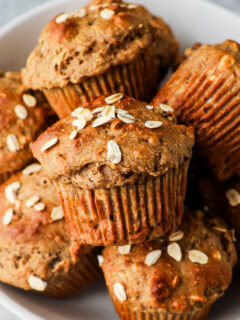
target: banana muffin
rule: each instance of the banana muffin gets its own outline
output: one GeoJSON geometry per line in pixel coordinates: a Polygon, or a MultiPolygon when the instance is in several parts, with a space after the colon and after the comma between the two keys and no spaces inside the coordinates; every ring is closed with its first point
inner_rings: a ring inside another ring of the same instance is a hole
{"type": "Polygon", "coordinates": [[[240,250],[240,242],[239,244],[240,236],[240,177],[236,176],[228,180],[223,182],[219,182],[210,175],[204,175],[198,176],[197,181],[197,185],[200,191],[202,200],[205,206],[205,210],[209,210],[213,212],[218,212],[228,223],[231,228],[233,228],[232,233],[236,233],[236,237],[238,241],[238,247],[240,250]]]}
{"type": "Polygon", "coordinates": [[[74,12],[60,14],[47,24],[40,37],[38,46],[33,50],[28,59],[26,68],[23,73],[24,84],[28,88],[43,90],[49,102],[60,118],[67,116],[78,106],[86,103],[92,98],[101,94],[123,92],[135,98],[149,102],[157,91],[159,81],[176,58],[178,51],[178,44],[168,25],[161,19],[151,14],[141,5],[123,3],[119,0],[93,0],[90,4],[74,12]]]}
{"type": "Polygon", "coordinates": [[[77,293],[83,288],[92,283],[97,277],[100,274],[95,253],[89,246],[79,245],[74,242],[70,237],[67,231],[63,213],[58,196],[49,180],[41,169],[41,165],[37,163],[33,163],[17,174],[12,175],[10,179],[0,186],[0,199],[1,203],[0,216],[0,281],[25,290],[32,290],[52,297],[63,298],[71,296],[77,293]]]}
{"type": "Polygon", "coordinates": [[[186,213],[183,224],[178,231],[165,238],[131,246],[113,246],[103,249],[102,267],[110,296],[121,320],[140,320],[144,319],[159,320],[171,320],[202,320],[206,319],[209,310],[214,301],[221,297],[230,284],[232,275],[232,268],[236,262],[236,251],[230,235],[223,221],[218,218],[208,218],[200,211],[186,213]]]}
{"type": "Polygon", "coordinates": [[[111,96],[103,95],[92,101],[84,107],[80,107],[74,110],[71,116],[61,120],[51,127],[36,140],[32,146],[34,156],[41,162],[49,177],[54,183],[59,192],[67,223],[70,229],[72,236],[82,243],[94,245],[126,244],[156,238],[174,229],[181,223],[185,193],[188,167],[194,141],[193,130],[182,125],[176,124],[168,110],[156,114],[153,107],[147,104],[119,94],[115,94],[111,96]]]}
{"type": "Polygon", "coordinates": [[[214,45],[197,45],[191,49],[187,49],[185,53],[185,60],[160,91],[153,101],[152,104],[168,104],[172,106],[180,123],[193,126],[196,134],[196,148],[200,155],[203,156],[219,180],[225,180],[240,172],[240,114],[239,110],[240,98],[240,47],[238,43],[233,41],[228,40],[222,43],[214,45]]]}
{"type": "Polygon", "coordinates": [[[34,158],[29,146],[37,137],[41,132],[45,130],[47,126],[46,121],[46,117],[48,113],[48,104],[42,94],[40,93],[25,92],[22,85],[19,72],[8,72],[6,73],[0,73],[0,182],[4,182],[9,177],[10,173],[21,169],[34,158]]]}

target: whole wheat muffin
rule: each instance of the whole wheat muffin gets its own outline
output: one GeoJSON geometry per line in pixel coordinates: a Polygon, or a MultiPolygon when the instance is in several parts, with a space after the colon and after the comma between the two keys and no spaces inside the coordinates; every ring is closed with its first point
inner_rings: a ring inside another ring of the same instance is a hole
{"type": "Polygon", "coordinates": [[[209,210],[213,212],[218,212],[228,223],[233,230],[232,231],[234,235],[236,231],[236,236],[238,244],[238,249],[240,249],[240,192],[240,177],[236,176],[228,180],[223,182],[219,182],[210,175],[204,175],[198,176],[197,180],[197,184],[206,210],[209,210]]]}
{"type": "Polygon", "coordinates": [[[60,14],[47,24],[40,37],[38,45],[29,56],[26,68],[23,73],[24,84],[28,88],[39,89],[43,90],[50,103],[61,119],[66,116],[78,106],[84,104],[92,98],[106,93],[123,92],[135,98],[145,101],[150,101],[157,90],[158,83],[167,69],[175,59],[178,51],[178,45],[168,25],[161,19],[150,14],[143,6],[124,3],[120,1],[102,0],[93,0],[90,4],[74,12],[60,14]]]}
{"type": "Polygon", "coordinates": [[[81,242],[96,245],[122,244],[140,242],[148,238],[156,238],[177,227],[181,222],[185,193],[187,172],[194,139],[192,129],[172,122],[173,118],[169,112],[157,113],[147,104],[119,94],[111,96],[101,96],[82,108],[78,108],[72,112],[72,116],[63,119],[51,127],[36,140],[32,146],[33,154],[42,164],[48,175],[54,182],[59,191],[67,222],[72,236],[81,242]]]}
{"type": "Polygon", "coordinates": [[[206,218],[202,211],[187,213],[180,229],[169,237],[132,246],[115,246],[104,248],[102,267],[110,295],[120,319],[137,320],[147,319],[156,320],[164,319],[185,320],[201,320],[206,319],[209,309],[214,301],[220,297],[230,284],[233,266],[236,262],[236,251],[230,235],[221,219],[217,218],[206,218]],[[225,230],[224,232],[218,230],[221,228],[225,230]]]}
{"type": "Polygon", "coordinates": [[[85,287],[92,283],[99,274],[98,266],[96,256],[90,247],[76,245],[67,232],[65,221],[59,198],[50,181],[41,169],[41,164],[34,163],[27,167],[16,175],[12,175],[10,179],[0,186],[0,199],[1,203],[0,216],[0,281],[27,290],[34,290],[45,295],[61,298],[72,296],[85,287]]]}
{"type": "Polygon", "coordinates": [[[194,127],[196,135],[196,146],[197,150],[206,160],[219,180],[225,180],[240,172],[240,113],[239,109],[240,97],[240,47],[238,43],[229,40],[220,44],[212,45],[207,44],[202,46],[197,45],[191,49],[187,49],[185,55],[185,60],[160,91],[152,103],[157,104],[163,103],[170,104],[174,109],[176,115],[180,122],[194,127]]]}
{"type": "Polygon", "coordinates": [[[42,94],[38,92],[33,94],[34,93],[25,92],[20,78],[20,73],[14,72],[9,72],[5,73],[0,73],[0,182],[2,182],[9,177],[10,173],[21,169],[34,158],[29,146],[47,126],[46,121],[46,117],[48,113],[48,104],[42,94]]]}

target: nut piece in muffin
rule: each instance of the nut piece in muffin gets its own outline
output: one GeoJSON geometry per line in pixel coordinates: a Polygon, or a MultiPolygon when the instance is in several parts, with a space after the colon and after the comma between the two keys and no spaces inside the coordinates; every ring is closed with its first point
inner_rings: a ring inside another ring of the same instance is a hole
{"type": "Polygon", "coordinates": [[[52,107],[61,118],[68,115],[79,105],[85,104],[92,98],[101,94],[121,92],[140,100],[150,101],[157,91],[158,84],[168,68],[174,61],[178,52],[178,44],[168,25],[160,18],[156,17],[150,13],[141,5],[123,3],[122,1],[111,1],[107,0],[99,1],[94,0],[88,5],[72,13],[63,13],[57,16],[46,25],[39,39],[39,43],[29,56],[26,67],[23,73],[24,84],[28,88],[43,90],[52,107]]]}
{"type": "Polygon", "coordinates": [[[187,171],[194,141],[193,130],[182,125],[176,124],[168,111],[161,113],[156,113],[153,108],[147,104],[119,94],[110,96],[104,95],[99,97],[84,107],[80,107],[73,111],[71,116],[61,120],[51,127],[36,140],[32,146],[34,156],[40,161],[59,192],[67,223],[73,237],[83,243],[94,245],[126,244],[156,238],[177,227],[181,222],[185,195],[187,171]]]}
{"type": "Polygon", "coordinates": [[[38,92],[37,93],[25,92],[20,78],[21,74],[17,72],[0,73],[0,182],[2,182],[9,177],[10,173],[21,169],[33,159],[33,155],[29,146],[37,137],[40,133],[46,129],[46,117],[48,113],[48,104],[42,94],[38,92]]]}
{"type": "Polygon", "coordinates": [[[100,273],[95,253],[89,246],[77,245],[70,237],[67,231],[64,216],[58,195],[55,191],[52,184],[41,169],[41,165],[37,163],[33,163],[25,168],[22,172],[12,175],[10,179],[0,186],[0,199],[1,203],[0,218],[0,281],[25,290],[33,290],[42,294],[54,297],[61,298],[69,297],[77,293],[83,288],[92,283],[100,273]]]}
{"type": "Polygon", "coordinates": [[[206,319],[209,309],[216,299],[220,297],[229,286],[232,275],[232,268],[236,262],[236,251],[230,235],[223,221],[218,218],[207,218],[201,211],[186,213],[183,223],[179,230],[168,237],[128,247],[128,251],[122,246],[112,246],[104,249],[102,267],[110,295],[120,319],[136,320],[145,319],[173,319],[180,320],[184,319],[195,320],[201,320],[206,319]],[[225,232],[219,232],[220,227],[225,232]]]}
{"type": "Polygon", "coordinates": [[[185,60],[160,91],[153,101],[152,104],[170,104],[174,109],[176,115],[180,122],[194,127],[196,135],[196,146],[197,150],[205,159],[219,180],[225,180],[240,172],[240,114],[239,110],[240,96],[240,47],[238,43],[233,41],[228,40],[220,44],[212,45],[198,45],[191,49],[187,49],[185,53],[185,60]]]}

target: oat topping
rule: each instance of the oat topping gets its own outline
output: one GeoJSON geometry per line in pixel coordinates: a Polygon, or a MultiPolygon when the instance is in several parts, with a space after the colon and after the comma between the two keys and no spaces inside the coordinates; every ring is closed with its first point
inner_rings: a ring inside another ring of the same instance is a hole
{"type": "Polygon", "coordinates": [[[120,254],[125,255],[130,253],[131,249],[131,245],[126,245],[122,246],[118,246],[118,250],[120,254]]]}
{"type": "Polygon", "coordinates": [[[153,110],[155,108],[153,106],[149,105],[148,105],[145,107],[149,110],[153,110]]]}
{"type": "Polygon", "coordinates": [[[41,147],[41,152],[43,152],[49,149],[54,146],[54,145],[58,143],[59,139],[58,138],[54,138],[50,140],[41,147]]]}
{"type": "Polygon", "coordinates": [[[56,221],[59,220],[63,219],[64,217],[64,213],[62,207],[63,206],[59,206],[54,208],[53,209],[51,213],[51,216],[52,220],[56,221]]]}
{"type": "Polygon", "coordinates": [[[78,130],[74,130],[70,133],[69,138],[71,140],[72,140],[76,138],[78,132],[76,131],[78,130]]]}
{"type": "Polygon", "coordinates": [[[163,124],[163,122],[159,121],[146,121],[145,123],[145,127],[152,129],[161,127],[163,124]]]}
{"type": "Polygon", "coordinates": [[[113,10],[109,9],[103,9],[100,13],[100,15],[103,19],[108,20],[110,20],[113,16],[115,13],[113,10]]]}
{"type": "Polygon", "coordinates": [[[7,137],[7,144],[8,148],[11,152],[15,152],[20,150],[20,146],[17,138],[14,134],[9,134],[7,137]]]}
{"type": "Polygon", "coordinates": [[[103,255],[97,255],[98,262],[100,267],[101,267],[104,260],[104,259],[103,255]]]}
{"type": "Polygon", "coordinates": [[[8,200],[10,203],[14,203],[17,200],[16,191],[19,190],[20,186],[20,184],[17,180],[17,182],[15,182],[9,185],[5,188],[5,195],[8,200]]]}
{"type": "Polygon", "coordinates": [[[120,148],[118,144],[113,140],[109,140],[107,146],[108,149],[107,154],[107,160],[108,160],[114,164],[117,164],[121,162],[122,156],[120,148]]]}
{"type": "Polygon", "coordinates": [[[93,114],[101,113],[104,109],[106,107],[103,106],[101,107],[99,107],[93,110],[92,113],[93,114]]]}
{"type": "Polygon", "coordinates": [[[112,104],[116,102],[117,102],[123,98],[123,94],[121,93],[116,93],[118,94],[114,94],[106,98],[105,101],[107,104],[112,104]]]}
{"type": "Polygon", "coordinates": [[[103,116],[99,118],[98,118],[93,122],[92,127],[97,127],[107,123],[111,121],[112,119],[111,117],[107,116],[103,116]]]}
{"type": "Polygon", "coordinates": [[[139,6],[135,4],[128,4],[128,8],[131,9],[137,8],[139,6]]]}
{"type": "Polygon", "coordinates": [[[2,224],[5,226],[9,225],[11,223],[13,216],[14,212],[12,208],[9,208],[5,213],[2,220],[2,224]]]}
{"type": "Polygon", "coordinates": [[[78,10],[71,13],[70,16],[71,17],[77,17],[82,18],[86,16],[87,14],[87,12],[85,8],[82,8],[78,10]]]}
{"type": "Polygon", "coordinates": [[[67,13],[63,13],[59,15],[55,20],[56,23],[59,24],[64,22],[69,18],[69,14],[67,13]]]}
{"type": "Polygon", "coordinates": [[[22,171],[23,173],[23,174],[27,175],[31,175],[33,173],[41,171],[42,167],[41,164],[35,163],[32,164],[28,166],[22,171]]]}
{"type": "Polygon", "coordinates": [[[82,129],[86,126],[87,122],[85,119],[81,118],[78,119],[73,121],[72,125],[76,127],[77,127],[77,129],[78,131],[82,129]]]}
{"type": "Polygon", "coordinates": [[[115,114],[115,109],[116,109],[114,105],[107,105],[107,107],[106,105],[101,113],[102,116],[107,116],[111,118],[115,118],[116,117],[115,114]]]}
{"type": "Polygon", "coordinates": [[[158,261],[162,254],[162,251],[160,250],[155,250],[153,251],[152,251],[146,255],[145,262],[146,265],[151,266],[153,265],[158,261]]]}
{"type": "Polygon", "coordinates": [[[225,233],[228,231],[224,228],[217,227],[213,227],[214,230],[225,233]]]}
{"type": "Polygon", "coordinates": [[[28,278],[28,282],[31,288],[37,291],[43,291],[45,290],[47,286],[47,282],[46,282],[39,278],[35,276],[29,276],[28,278]]]}
{"type": "Polygon", "coordinates": [[[117,283],[114,283],[113,287],[113,291],[117,298],[120,302],[123,302],[127,300],[127,296],[123,285],[119,282],[115,282],[117,283]]]}
{"type": "Polygon", "coordinates": [[[226,193],[226,198],[228,199],[230,206],[234,207],[239,205],[240,203],[240,193],[235,189],[229,189],[226,193]]]}
{"type": "Polygon", "coordinates": [[[160,104],[160,108],[165,112],[174,112],[174,110],[171,106],[164,104],[160,104]]]}
{"type": "Polygon", "coordinates": [[[38,195],[35,195],[26,200],[25,204],[27,208],[31,208],[32,207],[37,203],[39,202],[40,198],[38,195]]]}
{"type": "Polygon", "coordinates": [[[37,101],[35,97],[29,94],[23,94],[22,98],[25,104],[29,107],[35,107],[37,105],[37,101]]]}
{"type": "Polygon", "coordinates": [[[177,261],[180,262],[182,258],[182,252],[180,247],[178,243],[174,242],[170,244],[167,247],[167,251],[168,255],[177,261]]]}
{"type": "Polygon", "coordinates": [[[14,110],[16,115],[17,115],[18,118],[22,119],[26,119],[28,115],[28,113],[27,109],[23,106],[19,104],[17,105],[16,105],[14,110]]]}
{"type": "Polygon", "coordinates": [[[132,123],[136,122],[135,118],[130,114],[128,113],[122,113],[124,114],[118,113],[117,118],[118,116],[118,119],[125,123],[129,124],[132,123]]]}
{"type": "Polygon", "coordinates": [[[195,263],[203,264],[207,264],[208,260],[208,256],[202,252],[198,250],[197,250],[193,249],[195,250],[190,250],[189,253],[189,257],[190,261],[191,261],[195,263]]]}
{"type": "Polygon", "coordinates": [[[34,205],[34,209],[37,211],[43,211],[45,208],[45,204],[41,202],[38,203],[34,205]]]}
{"type": "Polygon", "coordinates": [[[184,232],[180,230],[176,232],[171,234],[169,237],[169,241],[173,242],[181,240],[184,236],[184,232]]]}
{"type": "Polygon", "coordinates": [[[234,242],[238,242],[237,241],[236,237],[235,232],[236,234],[235,229],[231,229],[233,230],[230,230],[232,238],[233,243],[234,242]]]}

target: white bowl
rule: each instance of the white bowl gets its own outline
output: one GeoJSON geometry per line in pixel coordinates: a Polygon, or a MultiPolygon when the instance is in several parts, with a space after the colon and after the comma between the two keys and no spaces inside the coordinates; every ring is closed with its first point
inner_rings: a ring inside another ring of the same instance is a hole
{"type": "MultiPolygon", "coordinates": [[[[236,40],[240,43],[240,17],[233,13],[215,5],[203,1],[195,0],[147,0],[136,1],[145,5],[154,13],[163,17],[172,27],[181,45],[181,49],[191,45],[195,42],[212,43],[220,42],[228,38],[236,40]]],[[[4,285],[0,285],[0,303],[15,314],[22,319],[33,320],[45,319],[54,320],[63,320],[68,319],[75,320],[114,320],[118,318],[114,311],[109,298],[103,281],[101,280],[74,298],[67,300],[56,300],[47,298],[34,294],[26,292],[4,285]]],[[[11,22],[0,30],[0,69],[5,70],[16,70],[24,66],[27,57],[32,48],[36,45],[38,36],[45,23],[58,13],[65,11],[71,11],[78,8],[87,2],[84,0],[61,0],[47,3],[28,12],[11,22]]],[[[240,283],[237,277],[232,283],[231,287],[223,297],[213,306],[209,320],[235,320],[240,319],[240,283]]]]}

